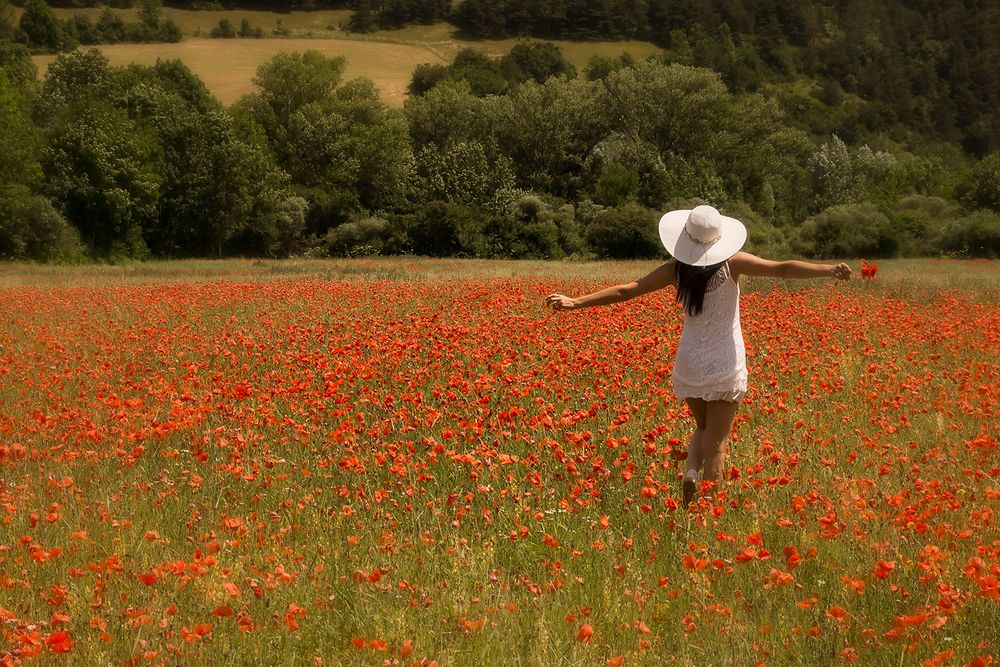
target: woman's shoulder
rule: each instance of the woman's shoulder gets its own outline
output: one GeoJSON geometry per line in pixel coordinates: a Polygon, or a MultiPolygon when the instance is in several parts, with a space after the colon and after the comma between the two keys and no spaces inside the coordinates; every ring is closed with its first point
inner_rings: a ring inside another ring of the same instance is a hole
{"type": "Polygon", "coordinates": [[[759,257],[743,251],[739,251],[726,262],[728,270],[734,280],[738,280],[739,276],[747,272],[747,269],[751,267],[757,262],[762,261],[759,257]]]}

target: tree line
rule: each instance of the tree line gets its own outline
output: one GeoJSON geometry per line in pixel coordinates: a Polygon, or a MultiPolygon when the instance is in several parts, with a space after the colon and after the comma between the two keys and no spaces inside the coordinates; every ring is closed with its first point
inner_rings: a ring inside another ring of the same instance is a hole
{"type": "Polygon", "coordinates": [[[80,45],[113,44],[123,42],[141,43],[156,42],[179,42],[182,38],[182,31],[175,22],[162,19],[162,5],[160,0],[139,0],[138,21],[127,22],[109,8],[105,9],[95,22],[86,15],[78,14],[66,19],[59,20],[44,0],[26,0],[19,20],[15,21],[10,0],[0,0],[0,38],[23,44],[35,53],[51,53],[71,51],[80,45]]]}
{"type": "Polygon", "coordinates": [[[399,109],[386,106],[368,79],[343,80],[345,61],[315,52],[278,54],[256,72],[254,92],[225,109],[180,61],[162,61],[152,66],[112,67],[96,49],[59,55],[39,82],[27,48],[6,40],[0,47],[0,257],[52,261],[162,257],[414,254],[480,257],[660,257],[655,222],[662,211],[707,201],[748,223],[751,249],[773,255],[852,256],[934,255],[993,256],[1000,254],[1000,152],[975,161],[954,150],[923,155],[882,150],[829,135],[817,141],[788,118],[774,99],[759,93],[734,93],[716,71],[659,59],[595,58],[581,73],[569,68],[553,44],[524,43],[500,60],[465,51],[443,70],[413,81],[421,89],[399,109]],[[504,81],[501,91],[482,89],[480,82],[496,74],[504,81]]]}
{"type": "MultiPolygon", "coordinates": [[[[794,125],[820,138],[835,132],[850,144],[878,141],[912,151],[929,143],[956,146],[971,156],[982,157],[1000,148],[1000,39],[1000,4],[991,1],[941,2],[934,0],[567,0],[257,0],[168,0],[168,5],[181,8],[269,9],[279,11],[352,8],[346,28],[358,32],[393,29],[414,23],[452,22],[465,37],[607,40],[634,39],[650,41],[668,50],[671,61],[716,70],[733,93],[762,92],[778,100],[794,125]]],[[[25,43],[38,50],[61,51],[74,45],[120,41],[169,41],[181,38],[176,26],[157,17],[161,0],[103,0],[111,6],[138,6],[143,19],[127,26],[114,24],[114,14],[107,11],[95,25],[78,16],[52,29],[50,19],[25,43]]],[[[252,27],[219,26],[218,36],[257,36],[252,27]]],[[[100,0],[50,0],[53,6],[95,6],[100,0]]],[[[37,15],[43,13],[44,0],[16,0],[37,15]]],[[[10,0],[0,0],[0,34],[3,30],[3,6],[10,0]]]]}

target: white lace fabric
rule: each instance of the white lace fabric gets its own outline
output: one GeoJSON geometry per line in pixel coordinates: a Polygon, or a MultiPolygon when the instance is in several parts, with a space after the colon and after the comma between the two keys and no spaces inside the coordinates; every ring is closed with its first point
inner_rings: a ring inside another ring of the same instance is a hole
{"type": "Polygon", "coordinates": [[[693,316],[685,312],[682,333],[678,346],[672,377],[674,392],[678,399],[699,398],[708,401],[740,401],[747,392],[747,376],[745,346],[740,321],[739,298],[739,285],[732,276],[727,262],[717,272],[710,281],[705,294],[702,312],[693,316]]]}

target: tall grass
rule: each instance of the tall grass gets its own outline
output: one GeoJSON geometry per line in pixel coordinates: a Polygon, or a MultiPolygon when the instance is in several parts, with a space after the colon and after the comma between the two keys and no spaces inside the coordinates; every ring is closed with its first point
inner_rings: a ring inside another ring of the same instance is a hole
{"type": "Polygon", "coordinates": [[[678,478],[692,421],[671,395],[668,377],[681,319],[670,290],[609,308],[554,315],[540,305],[548,291],[577,293],[640,275],[656,264],[394,260],[194,261],[96,267],[0,266],[0,616],[0,656],[91,664],[405,664],[476,665],[711,664],[962,664],[996,655],[996,419],[1000,398],[1000,322],[995,265],[969,262],[883,262],[876,280],[845,283],[746,281],[742,305],[752,383],[731,442],[726,480],[689,511],[679,507],[678,478]]]}

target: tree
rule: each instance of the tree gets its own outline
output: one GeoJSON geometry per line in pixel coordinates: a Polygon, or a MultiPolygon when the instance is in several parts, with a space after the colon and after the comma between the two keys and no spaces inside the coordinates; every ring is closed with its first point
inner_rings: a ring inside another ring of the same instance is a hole
{"type": "Polygon", "coordinates": [[[364,78],[350,82],[336,91],[333,96],[307,104],[293,114],[289,121],[284,165],[296,183],[312,190],[339,194],[336,205],[330,207],[324,219],[313,218],[314,231],[320,233],[362,209],[393,208],[401,203],[413,170],[413,161],[404,118],[400,112],[389,108],[381,101],[373,84],[364,78]]]}
{"type": "Polygon", "coordinates": [[[894,185],[898,161],[889,153],[872,151],[866,144],[852,151],[836,134],[830,141],[822,146],[810,157],[807,164],[815,199],[814,210],[821,210],[835,205],[866,202],[891,203],[902,193],[894,185]]]}
{"type": "Polygon", "coordinates": [[[599,84],[575,79],[552,78],[541,84],[527,82],[516,88],[508,97],[497,99],[497,143],[512,160],[519,187],[529,190],[549,193],[568,200],[576,199],[584,182],[584,166],[588,155],[610,130],[614,118],[603,114],[600,106],[595,103],[599,84]]]}
{"type": "Polygon", "coordinates": [[[498,113],[498,100],[478,98],[472,94],[469,85],[464,81],[446,81],[436,86],[421,97],[410,97],[404,104],[404,110],[414,151],[418,151],[425,146],[432,143],[438,146],[447,146],[454,142],[476,141],[485,146],[495,145],[497,131],[500,121],[498,113]]]}
{"type": "Polygon", "coordinates": [[[236,30],[229,19],[225,18],[220,20],[217,26],[210,31],[210,36],[214,38],[235,38],[237,34],[236,30]]]}
{"type": "Polygon", "coordinates": [[[50,201],[37,193],[44,183],[41,165],[42,135],[30,117],[29,95],[34,83],[34,67],[24,46],[0,43],[0,128],[4,128],[0,135],[0,259],[27,259],[47,261],[68,261],[78,258],[82,252],[78,233],[53,207],[50,201]]]}
{"type": "Polygon", "coordinates": [[[57,116],[68,106],[82,100],[101,100],[108,103],[119,98],[119,92],[110,63],[99,49],[89,49],[60,55],[50,64],[42,85],[40,111],[44,119],[48,120],[57,116]]]}
{"type": "Polygon", "coordinates": [[[414,70],[408,89],[410,96],[419,96],[424,94],[439,83],[447,78],[450,70],[446,65],[424,63],[417,66],[414,70]]]}
{"type": "Polygon", "coordinates": [[[29,50],[23,45],[0,41],[0,69],[3,73],[9,85],[21,91],[26,91],[34,87],[37,79],[37,69],[31,58],[29,50]]]}
{"type": "Polygon", "coordinates": [[[348,31],[355,33],[367,33],[375,31],[378,27],[378,15],[373,6],[372,0],[357,0],[354,6],[354,10],[346,26],[348,31]]]}
{"type": "Polygon", "coordinates": [[[988,209],[1000,214],[1000,151],[989,155],[978,162],[968,175],[958,186],[957,193],[962,204],[969,210],[988,209]]]}
{"type": "Polygon", "coordinates": [[[431,202],[417,213],[409,226],[408,230],[413,252],[417,255],[478,257],[486,254],[486,240],[483,216],[479,211],[459,204],[444,202],[431,202]]]}
{"type": "Polygon", "coordinates": [[[125,115],[104,103],[87,100],[69,106],[53,127],[43,165],[49,191],[63,213],[81,232],[84,241],[94,255],[109,257],[122,256],[143,258],[148,252],[142,234],[155,218],[159,183],[155,138],[138,129],[125,115]]]}
{"type": "Polygon", "coordinates": [[[220,102],[215,98],[201,79],[197,77],[183,61],[175,59],[173,60],[158,60],[153,66],[131,65],[117,72],[116,81],[126,90],[145,85],[151,85],[165,92],[176,95],[183,100],[184,104],[203,114],[208,112],[222,109],[220,102]]]}
{"type": "Polygon", "coordinates": [[[513,202],[521,194],[515,189],[513,169],[508,158],[492,155],[479,141],[456,142],[444,147],[430,145],[424,148],[417,157],[418,168],[426,198],[430,200],[440,200],[480,209],[495,214],[503,214],[510,210],[513,202]]]}
{"type": "Polygon", "coordinates": [[[652,61],[644,61],[631,68],[621,69],[610,74],[599,89],[601,93],[597,103],[622,132],[637,137],[654,145],[661,154],[671,152],[685,156],[703,156],[716,144],[714,131],[723,120],[731,103],[731,98],[718,74],[706,69],[677,65],[665,65],[652,61]]]}
{"type": "Polygon", "coordinates": [[[287,126],[289,118],[298,110],[308,104],[319,101],[331,95],[341,81],[346,62],[343,57],[329,58],[316,51],[307,51],[303,53],[280,53],[259,67],[253,81],[259,92],[249,102],[255,116],[268,133],[273,145],[282,140],[281,133],[287,126]]]}
{"type": "Polygon", "coordinates": [[[492,0],[465,0],[455,9],[454,22],[467,36],[475,39],[508,37],[508,34],[504,19],[505,3],[492,0]]]}
{"type": "Polygon", "coordinates": [[[140,0],[138,14],[138,18],[142,24],[153,30],[159,28],[162,11],[162,0],[140,0]]]}
{"type": "Polygon", "coordinates": [[[515,81],[520,82],[530,79],[540,84],[552,76],[566,76],[573,79],[576,75],[576,69],[574,65],[564,58],[560,49],[554,44],[549,42],[525,43],[521,42],[515,45],[501,61],[501,68],[506,63],[512,65],[515,71],[515,81]]]}
{"type": "Polygon", "coordinates": [[[586,160],[587,178],[593,182],[594,200],[599,204],[615,206],[637,201],[651,208],[661,207],[668,199],[684,196],[686,192],[671,177],[671,171],[653,146],[647,143],[625,135],[613,133],[594,148],[586,160]]]}
{"type": "Polygon", "coordinates": [[[13,39],[15,35],[18,25],[16,21],[13,8],[9,0],[0,0],[0,42],[13,39]]]}
{"type": "Polygon", "coordinates": [[[50,52],[71,50],[75,45],[44,0],[26,0],[23,13],[19,23],[19,28],[28,41],[28,45],[37,50],[50,52]]]}
{"type": "Polygon", "coordinates": [[[478,96],[497,95],[505,94],[509,90],[510,83],[501,71],[499,63],[480,51],[472,48],[463,48],[456,56],[451,66],[449,77],[462,79],[468,82],[472,93],[478,96]]]}
{"type": "Polygon", "coordinates": [[[101,42],[114,44],[125,40],[127,35],[127,28],[123,19],[109,8],[105,8],[100,15],[96,24],[96,29],[100,37],[101,42]]]}
{"type": "Polygon", "coordinates": [[[241,22],[238,34],[240,38],[259,38],[263,36],[263,32],[260,27],[254,28],[248,19],[243,19],[241,22]]]}
{"type": "Polygon", "coordinates": [[[147,68],[135,67],[128,72],[128,97],[130,113],[154,133],[159,152],[159,197],[156,217],[145,229],[145,236],[153,253],[171,256],[221,255],[232,243],[239,243],[241,250],[253,254],[266,254],[285,246],[280,220],[282,207],[289,195],[286,176],[278,169],[266,148],[244,141],[238,134],[235,121],[216,101],[203,99],[200,82],[192,81],[185,66],[176,61],[147,68]]]}
{"type": "Polygon", "coordinates": [[[41,173],[39,162],[40,136],[28,113],[29,108],[27,100],[19,87],[11,84],[4,68],[0,67],[0,126],[5,129],[0,134],[0,193],[6,188],[18,185],[29,187],[36,185],[40,179],[41,173]]]}
{"type": "Polygon", "coordinates": [[[623,52],[621,56],[616,57],[606,56],[595,54],[589,59],[584,71],[585,75],[588,81],[603,80],[613,72],[626,67],[632,67],[635,63],[634,58],[627,52],[623,52]]]}

